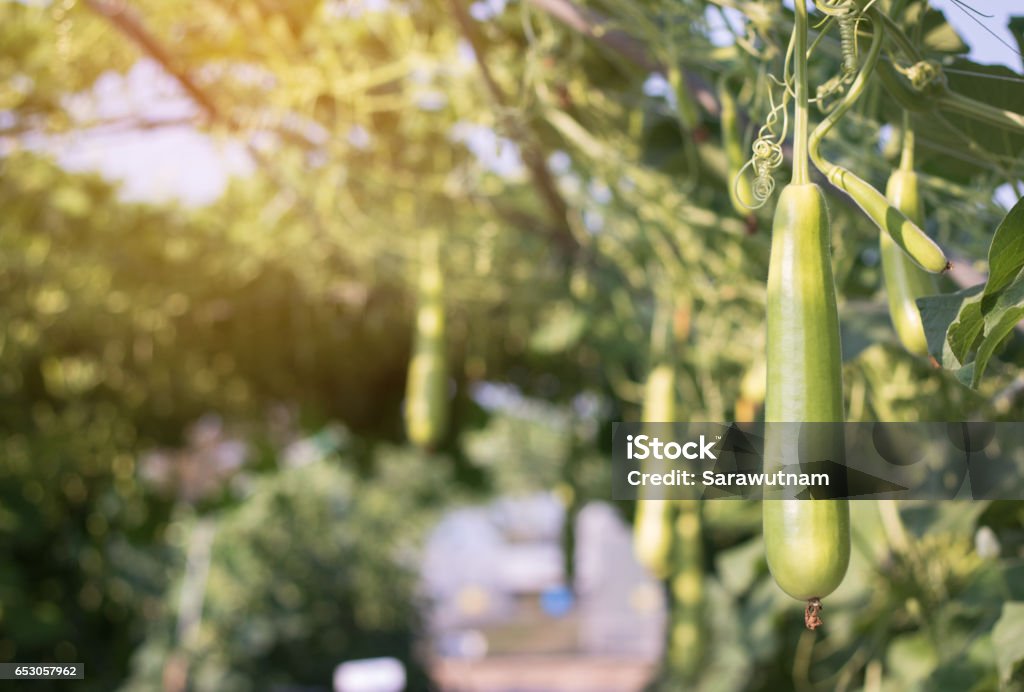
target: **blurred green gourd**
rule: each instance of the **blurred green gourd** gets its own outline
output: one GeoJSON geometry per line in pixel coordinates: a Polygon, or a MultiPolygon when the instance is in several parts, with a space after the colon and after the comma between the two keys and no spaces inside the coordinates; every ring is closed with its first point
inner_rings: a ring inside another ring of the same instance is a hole
{"type": "Polygon", "coordinates": [[[718,93],[721,109],[720,121],[722,142],[728,165],[728,190],[731,204],[737,215],[746,218],[751,214],[756,201],[753,195],[750,178],[743,172],[749,158],[743,147],[743,134],[740,125],[735,96],[730,91],[726,80],[721,80],[718,93]]]}
{"type": "MultiPolygon", "coordinates": [[[[672,352],[673,310],[670,302],[664,301],[657,304],[651,332],[651,367],[645,386],[642,419],[645,423],[665,423],[674,422],[676,418],[676,369],[672,352]]],[[[670,501],[644,497],[650,489],[641,485],[641,495],[637,505],[634,527],[634,549],[637,560],[659,578],[665,578],[668,573],[672,539],[670,501]]]]}
{"type": "Polygon", "coordinates": [[[409,363],[405,403],[405,418],[406,432],[410,441],[422,448],[432,449],[438,445],[446,433],[448,422],[448,378],[445,327],[446,323],[443,280],[440,255],[440,241],[434,233],[424,238],[418,287],[418,300],[412,357],[409,363]]]}
{"type": "MultiPolygon", "coordinates": [[[[934,277],[915,264],[887,233],[880,235],[880,255],[891,320],[902,345],[911,354],[923,356],[929,353],[921,316],[915,300],[921,297],[934,294],[936,290],[934,277]]],[[[924,223],[924,210],[919,191],[919,179],[913,168],[913,132],[905,127],[903,138],[903,151],[900,167],[892,172],[887,184],[886,194],[890,202],[919,227],[924,223]]]]}

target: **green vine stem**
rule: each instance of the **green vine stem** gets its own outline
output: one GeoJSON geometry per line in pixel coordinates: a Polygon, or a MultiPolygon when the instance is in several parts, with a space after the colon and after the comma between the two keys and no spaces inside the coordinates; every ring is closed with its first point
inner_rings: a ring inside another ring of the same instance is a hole
{"type": "MultiPolygon", "coordinates": [[[[913,89],[897,72],[893,65],[885,61],[880,61],[876,70],[889,93],[906,109],[915,112],[928,111],[936,107],[1019,133],[1024,135],[1024,114],[998,108],[955,92],[944,85],[937,85],[927,94],[913,89]]],[[[924,57],[906,34],[890,16],[867,0],[857,0],[862,10],[877,26],[881,25],[903,54],[916,63],[923,61],[924,57]]],[[[740,10],[740,4],[726,0],[712,0],[713,4],[740,10]]],[[[825,26],[822,26],[815,43],[823,42],[825,26]]],[[[828,48],[832,49],[833,43],[829,42],[828,48]]]]}
{"type": "Polygon", "coordinates": [[[1007,110],[994,107],[943,87],[942,95],[939,101],[940,108],[969,117],[984,121],[996,126],[1014,130],[1024,135],[1024,115],[1007,110]]]}
{"type": "Polygon", "coordinates": [[[833,172],[838,166],[824,159],[820,153],[820,145],[823,139],[834,126],[850,109],[864,92],[870,77],[878,63],[884,36],[884,31],[879,24],[875,24],[872,40],[866,58],[865,63],[842,100],[815,129],[809,137],[809,153],[817,168],[827,177],[831,179],[833,172]]]}
{"type": "Polygon", "coordinates": [[[871,75],[878,63],[885,32],[881,24],[874,23],[873,34],[865,63],[842,100],[817,127],[809,137],[809,154],[815,165],[832,184],[846,192],[881,230],[889,234],[895,243],[920,267],[931,273],[940,273],[947,270],[950,266],[943,252],[916,224],[888,202],[884,195],[868,183],[843,167],[828,161],[820,153],[821,141],[838,121],[847,113],[863,93],[871,75]]]}
{"type": "Polygon", "coordinates": [[[795,25],[794,23],[795,96],[794,140],[791,184],[809,184],[808,153],[808,92],[807,65],[807,32],[808,18],[805,0],[795,0],[794,5],[795,25]]]}
{"type": "Polygon", "coordinates": [[[904,112],[902,118],[902,136],[901,153],[899,169],[905,171],[914,172],[915,135],[911,123],[910,113],[904,112]]]}

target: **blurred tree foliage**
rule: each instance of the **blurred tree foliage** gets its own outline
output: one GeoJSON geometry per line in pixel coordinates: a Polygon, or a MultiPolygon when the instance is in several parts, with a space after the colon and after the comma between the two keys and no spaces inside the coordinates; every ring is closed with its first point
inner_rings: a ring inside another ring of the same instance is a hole
{"type": "MultiPolygon", "coordinates": [[[[763,354],[763,294],[769,238],[765,212],[739,219],[729,205],[716,102],[707,86],[726,73],[735,83],[751,134],[768,113],[768,72],[779,74],[790,20],[771,3],[736,2],[761,35],[760,57],[712,42],[706,3],[611,0],[578,6],[552,0],[505,3],[216,0],[188,3],[79,1],[0,3],[0,539],[0,660],[87,661],[86,689],[152,689],[184,666],[199,690],[260,689],[275,683],[322,683],[339,660],[388,650],[410,661],[414,614],[409,556],[429,517],[472,494],[558,486],[572,507],[606,494],[605,448],[609,421],[637,417],[655,286],[675,292],[686,334],[678,355],[682,412],[693,421],[731,418],[742,379],[763,354]],[[135,133],[182,124],[243,145],[256,168],[205,208],[127,203],[100,177],[65,172],[53,159],[62,142],[120,128],[135,133]],[[429,228],[443,231],[450,320],[454,431],[436,458],[401,448],[401,403],[410,338],[417,241],[429,228]],[[156,448],[187,449],[187,426],[214,411],[248,447],[244,468],[198,502],[145,481],[145,453],[156,448]],[[96,83],[130,71],[141,59],[158,65],[184,107],[109,116],[96,83]],[[200,526],[214,527],[202,620],[184,644],[177,630],[189,548],[200,526]],[[298,468],[287,463],[289,445],[331,420],[345,425],[346,441],[298,468]],[[698,123],[681,123],[679,100],[657,70],[682,67],[698,104],[698,123]],[[516,395],[499,408],[481,406],[480,385],[506,383],[516,395]],[[279,408],[297,412],[286,426],[274,422],[279,408]],[[557,13],[575,8],[589,30],[557,13]]],[[[707,541],[714,648],[706,689],[850,688],[884,669],[887,689],[991,689],[1017,671],[1022,517],[1017,504],[905,508],[902,518],[919,539],[908,549],[867,503],[857,509],[858,567],[831,602],[829,636],[815,646],[765,575],[757,516],[741,503],[709,503],[707,541]],[[981,526],[996,536],[995,553],[975,549],[981,526]]],[[[853,420],[1017,419],[1024,413],[1012,387],[1022,346],[1016,336],[976,392],[900,350],[883,309],[875,232],[838,194],[830,194],[836,274],[842,300],[849,419],[853,420]]],[[[991,199],[995,186],[1020,174],[1019,140],[985,138],[972,149],[921,115],[930,230],[968,265],[982,258],[1001,213],[991,199]]],[[[895,159],[878,127],[899,122],[885,93],[876,87],[856,116],[844,121],[829,155],[881,186],[895,159]]],[[[953,31],[936,12],[928,38],[936,55],[962,52],[953,31]]],[[[999,84],[1000,96],[977,79],[970,95],[1005,107],[1020,103],[1020,88],[999,84]]],[[[821,78],[836,70],[838,45],[822,42],[821,78]]]]}
{"type": "MultiPolygon", "coordinates": [[[[132,672],[122,689],[155,689],[169,677],[183,674],[185,665],[197,689],[249,690],[258,679],[260,686],[330,680],[340,652],[347,658],[374,657],[383,651],[407,661],[415,687],[424,684],[412,655],[417,616],[413,606],[416,547],[442,499],[451,501],[448,476],[431,470],[438,461],[396,448],[381,448],[378,476],[360,479],[343,457],[307,458],[301,465],[254,481],[239,506],[223,513],[211,526],[214,536],[210,552],[202,618],[193,629],[181,626],[179,598],[188,587],[176,579],[157,615],[148,621],[146,642],[133,653],[132,672]]],[[[194,517],[181,516],[173,526],[178,530],[173,565],[181,565],[197,526],[194,517]]]]}

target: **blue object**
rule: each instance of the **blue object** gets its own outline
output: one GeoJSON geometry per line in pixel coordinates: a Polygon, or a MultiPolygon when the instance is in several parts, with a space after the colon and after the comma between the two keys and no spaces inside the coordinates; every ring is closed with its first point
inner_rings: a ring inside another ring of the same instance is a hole
{"type": "Polygon", "coordinates": [[[540,604],[543,611],[547,614],[553,617],[561,617],[568,613],[573,607],[575,598],[571,590],[565,586],[551,587],[540,594],[540,604]]]}

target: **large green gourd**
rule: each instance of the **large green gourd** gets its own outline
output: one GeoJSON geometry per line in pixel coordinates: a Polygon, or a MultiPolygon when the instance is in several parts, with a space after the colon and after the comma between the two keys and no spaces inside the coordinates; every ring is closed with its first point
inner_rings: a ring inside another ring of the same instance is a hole
{"type": "MultiPolygon", "coordinates": [[[[814,184],[789,184],[782,191],[774,218],[767,298],[767,380],[765,422],[840,422],[844,421],[839,327],[834,282],[830,265],[828,212],[821,190],[814,184]]],[[[800,600],[820,599],[831,593],[844,578],[850,556],[849,511],[847,500],[766,500],[763,504],[764,543],[769,567],[778,585],[788,594],[800,600]]]]}

